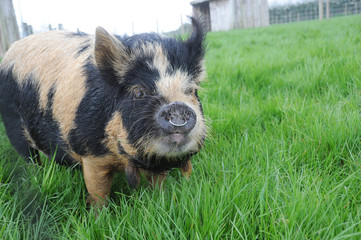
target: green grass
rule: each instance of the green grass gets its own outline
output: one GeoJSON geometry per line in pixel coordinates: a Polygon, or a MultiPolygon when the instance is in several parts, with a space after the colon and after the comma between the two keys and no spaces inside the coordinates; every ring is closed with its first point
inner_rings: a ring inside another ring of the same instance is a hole
{"type": "Polygon", "coordinates": [[[194,170],[190,180],[186,181],[177,170],[172,171],[165,184],[165,191],[149,189],[143,181],[139,190],[133,191],[128,188],[123,175],[119,175],[113,185],[111,201],[108,207],[101,210],[97,219],[93,210],[87,211],[85,202],[87,195],[81,171],[62,167],[47,161],[43,168],[25,164],[13,150],[4,133],[4,127],[0,124],[0,239],[361,239],[361,66],[361,16],[343,17],[321,22],[313,21],[294,24],[276,25],[266,28],[214,33],[208,35],[207,71],[209,80],[203,84],[202,97],[206,116],[209,120],[210,136],[203,151],[193,159],[194,170]]]}

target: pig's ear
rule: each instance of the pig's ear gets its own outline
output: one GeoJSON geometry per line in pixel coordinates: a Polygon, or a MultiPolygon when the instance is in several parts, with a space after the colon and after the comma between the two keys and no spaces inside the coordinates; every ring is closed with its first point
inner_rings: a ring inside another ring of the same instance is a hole
{"type": "Polygon", "coordinates": [[[201,22],[200,18],[196,17],[190,17],[190,19],[192,23],[192,32],[189,38],[187,39],[185,43],[188,48],[193,50],[197,52],[196,53],[203,56],[205,47],[204,42],[206,36],[206,32],[204,24],[201,22]]]}
{"type": "Polygon", "coordinates": [[[96,63],[99,69],[103,72],[108,74],[112,74],[121,78],[126,71],[129,64],[130,52],[128,48],[116,38],[111,34],[109,34],[106,30],[101,27],[96,27],[94,55],[96,63]]]}
{"type": "Polygon", "coordinates": [[[188,51],[190,62],[188,63],[189,65],[189,69],[191,70],[191,74],[196,78],[201,75],[203,74],[204,70],[203,64],[204,64],[203,60],[204,58],[206,45],[205,44],[206,33],[206,29],[205,27],[199,18],[191,17],[190,17],[192,24],[192,32],[189,38],[184,43],[188,51]]]}

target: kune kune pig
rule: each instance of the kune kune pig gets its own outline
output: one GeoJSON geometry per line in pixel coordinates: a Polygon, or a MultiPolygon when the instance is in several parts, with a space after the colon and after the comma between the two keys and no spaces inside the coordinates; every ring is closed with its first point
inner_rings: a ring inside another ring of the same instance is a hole
{"type": "Polygon", "coordinates": [[[14,43],[4,57],[0,66],[0,111],[10,142],[20,155],[28,159],[31,158],[40,163],[39,150],[49,157],[53,157],[57,163],[65,165],[80,163],[92,205],[104,204],[109,194],[114,172],[124,171],[128,184],[135,189],[139,184],[141,171],[150,183],[157,184],[163,181],[170,169],[179,168],[184,176],[190,176],[192,169],[190,158],[200,150],[206,137],[206,127],[201,104],[197,92],[205,74],[204,60],[205,44],[205,30],[198,18],[191,17],[193,31],[186,40],[165,37],[152,33],[130,36],[114,36],[99,26],[96,30],[95,36],[82,33],[73,33],[61,31],[52,31],[30,36],[14,43]]]}

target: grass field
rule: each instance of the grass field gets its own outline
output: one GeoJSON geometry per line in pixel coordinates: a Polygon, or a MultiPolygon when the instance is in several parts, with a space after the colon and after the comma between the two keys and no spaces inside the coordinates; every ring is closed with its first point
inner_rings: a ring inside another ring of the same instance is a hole
{"type": "Polygon", "coordinates": [[[361,15],[333,19],[321,22],[315,21],[271,26],[266,28],[214,33],[208,35],[207,73],[208,79],[201,94],[206,115],[209,120],[210,136],[202,152],[193,159],[194,172],[189,181],[182,178],[178,170],[172,171],[164,186],[165,191],[149,189],[144,181],[136,192],[129,189],[123,176],[119,175],[113,185],[110,205],[101,211],[96,220],[93,210],[87,211],[85,202],[87,195],[81,171],[62,167],[47,161],[44,167],[26,166],[11,147],[4,132],[4,126],[0,124],[0,239],[361,239],[361,20],[361,15]]]}

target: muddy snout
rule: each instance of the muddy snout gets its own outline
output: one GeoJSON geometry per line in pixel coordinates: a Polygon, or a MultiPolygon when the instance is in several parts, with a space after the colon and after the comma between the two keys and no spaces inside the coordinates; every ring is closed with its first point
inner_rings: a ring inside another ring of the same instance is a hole
{"type": "Polygon", "coordinates": [[[163,106],[160,110],[157,117],[157,122],[162,131],[167,134],[187,134],[195,127],[196,121],[196,114],[193,109],[184,103],[180,102],[176,102],[163,106]]]}

